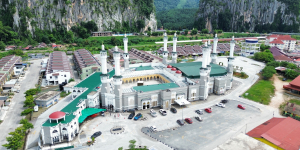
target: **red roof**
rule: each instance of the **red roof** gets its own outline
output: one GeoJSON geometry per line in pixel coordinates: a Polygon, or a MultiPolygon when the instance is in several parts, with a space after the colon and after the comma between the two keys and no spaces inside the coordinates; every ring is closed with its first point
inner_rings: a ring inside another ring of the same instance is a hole
{"type": "Polygon", "coordinates": [[[273,38],[277,38],[279,36],[277,35],[273,35],[275,34],[268,36],[267,39],[273,38]]]}
{"type": "Polygon", "coordinates": [[[57,112],[54,112],[51,114],[49,116],[50,119],[59,119],[64,118],[65,114],[66,113],[59,111],[55,111],[57,112]]]}
{"type": "Polygon", "coordinates": [[[277,39],[276,39],[271,42],[269,43],[278,44],[284,44],[281,40],[277,39]]]}
{"type": "Polygon", "coordinates": [[[170,65],[168,65],[167,68],[172,68],[172,66],[170,65]]]}
{"type": "Polygon", "coordinates": [[[278,38],[278,39],[283,40],[288,40],[295,41],[296,39],[290,37],[292,36],[288,35],[280,35],[278,38]]]}
{"type": "Polygon", "coordinates": [[[174,71],[178,70],[175,68],[170,69],[173,71],[174,71]]]}
{"type": "Polygon", "coordinates": [[[177,74],[181,74],[182,72],[179,70],[176,71],[177,74]]]}
{"type": "Polygon", "coordinates": [[[288,84],[291,84],[289,85],[300,87],[300,75],[288,84]]]}
{"type": "Polygon", "coordinates": [[[280,147],[286,150],[298,150],[300,146],[300,135],[299,137],[300,131],[300,122],[296,120],[289,117],[287,118],[273,118],[259,126],[255,128],[249,132],[247,134],[252,137],[256,137],[263,138],[280,147]]]}

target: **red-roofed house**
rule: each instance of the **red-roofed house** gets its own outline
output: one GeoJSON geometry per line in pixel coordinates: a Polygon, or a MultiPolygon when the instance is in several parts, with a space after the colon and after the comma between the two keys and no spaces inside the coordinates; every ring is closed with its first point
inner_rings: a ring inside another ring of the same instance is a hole
{"type": "Polygon", "coordinates": [[[271,35],[267,37],[266,40],[265,44],[271,46],[271,47],[275,46],[281,49],[281,50],[285,50],[290,51],[295,50],[296,39],[291,38],[291,36],[289,35],[271,35]]]}
{"type": "Polygon", "coordinates": [[[289,118],[273,118],[260,125],[249,132],[246,134],[258,140],[275,148],[281,150],[299,150],[300,144],[300,135],[299,137],[300,131],[300,122],[292,118],[288,117],[289,118]]]}
{"type": "Polygon", "coordinates": [[[290,85],[283,85],[283,87],[286,91],[287,90],[288,93],[293,93],[293,95],[295,95],[300,96],[300,76],[298,76],[298,77],[293,80],[293,81],[288,84],[290,85]]]}

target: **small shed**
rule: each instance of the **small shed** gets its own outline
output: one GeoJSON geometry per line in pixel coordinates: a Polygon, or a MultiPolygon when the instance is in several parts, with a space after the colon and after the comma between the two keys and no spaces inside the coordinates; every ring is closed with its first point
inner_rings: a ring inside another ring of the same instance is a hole
{"type": "Polygon", "coordinates": [[[58,102],[58,101],[60,97],[60,92],[58,91],[49,91],[45,93],[44,93],[36,98],[35,101],[36,105],[38,105],[40,107],[48,107],[58,102]]]}

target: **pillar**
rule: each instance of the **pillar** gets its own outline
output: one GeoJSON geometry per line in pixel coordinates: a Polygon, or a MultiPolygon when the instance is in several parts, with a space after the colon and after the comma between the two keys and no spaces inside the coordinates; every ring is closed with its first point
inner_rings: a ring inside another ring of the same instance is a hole
{"type": "Polygon", "coordinates": [[[213,46],[212,60],[211,63],[216,64],[217,64],[217,47],[218,41],[217,34],[215,34],[215,36],[213,46]]]}
{"type": "Polygon", "coordinates": [[[207,53],[207,57],[206,62],[207,60],[207,66],[208,70],[211,70],[211,64],[210,66],[211,60],[211,52],[212,46],[210,40],[208,40],[207,48],[208,47],[207,53]]]}
{"type": "Polygon", "coordinates": [[[199,91],[199,96],[200,100],[206,100],[208,96],[208,83],[209,71],[207,67],[208,66],[207,63],[207,59],[209,52],[208,53],[209,49],[207,45],[207,42],[206,42],[204,47],[203,48],[203,52],[202,50],[203,56],[202,67],[200,69],[200,79],[199,84],[200,82],[199,91]]]}
{"type": "Polygon", "coordinates": [[[176,34],[175,32],[173,39],[173,46],[172,59],[172,63],[177,63],[177,54],[176,50],[177,44],[177,39],[176,34]]]}
{"type": "Polygon", "coordinates": [[[109,76],[107,73],[107,52],[104,48],[104,46],[102,43],[102,50],[100,52],[101,65],[102,75],[101,73],[100,78],[102,83],[101,88],[101,100],[102,106],[106,106],[108,104],[105,104],[105,95],[106,93],[110,93],[109,76]]]}
{"type": "Polygon", "coordinates": [[[123,55],[124,61],[124,66],[125,70],[128,69],[129,69],[129,61],[128,46],[128,38],[126,37],[126,33],[124,39],[123,37],[124,47],[124,51],[123,55]]]}
{"type": "Polygon", "coordinates": [[[233,58],[235,44],[234,37],[233,35],[231,42],[230,40],[230,56],[228,58],[227,74],[227,78],[226,89],[230,89],[232,88],[233,74],[233,64],[234,56],[233,58]]]}
{"type": "Polygon", "coordinates": [[[168,64],[167,59],[168,59],[168,55],[167,44],[168,38],[166,32],[164,34],[164,39],[163,37],[164,42],[164,46],[163,57],[163,64],[166,65],[168,64]]]}
{"type": "MultiPolygon", "coordinates": [[[[122,83],[122,77],[120,71],[120,53],[118,51],[115,51],[113,54],[115,65],[115,74],[113,78],[113,82],[115,87],[114,86],[115,101],[115,105],[114,107],[115,111],[120,112],[123,110],[122,99],[122,91],[121,87],[122,83]]],[[[117,46],[116,45],[116,50],[117,50],[117,46]]]]}

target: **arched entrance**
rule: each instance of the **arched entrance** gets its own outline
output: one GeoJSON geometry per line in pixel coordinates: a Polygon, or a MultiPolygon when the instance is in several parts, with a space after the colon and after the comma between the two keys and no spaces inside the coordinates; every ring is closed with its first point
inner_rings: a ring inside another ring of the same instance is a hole
{"type": "Polygon", "coordinates": [[[143,102],[143,109],[144,109],[148,108],[146,106],[146,104],[147,103],[143,102]]]}
{"type": "Polygon", "coordinates": [[[150,102],[147,102],[147,108],[150,108],[150,102]]]}
{"type": "Polygon", "coordinates": [[[170,108],[169,107],[168,101],[166,101],[165,104],[166,109],[170,108]]]}

